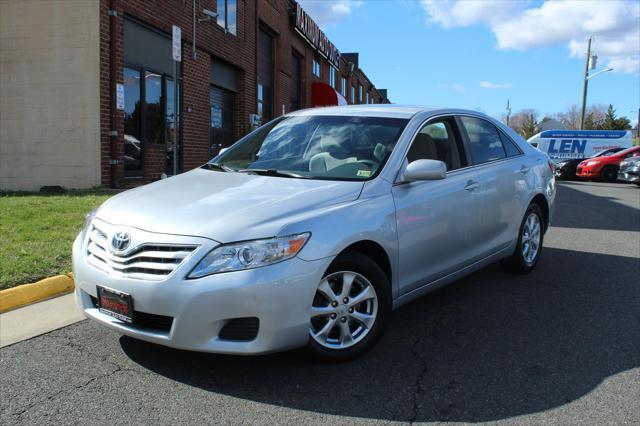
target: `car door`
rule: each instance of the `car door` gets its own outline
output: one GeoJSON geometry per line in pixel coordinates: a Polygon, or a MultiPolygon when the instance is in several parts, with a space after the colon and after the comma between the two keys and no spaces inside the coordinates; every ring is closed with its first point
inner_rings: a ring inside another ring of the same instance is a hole
{"type": "Polygon", "coordinates": [[[406,156],[405,165],[419,159],[433,159],[444,161],[448,170],[445,179],[439,180],[404,182],[397,182],[392,189],[395,204],[399,250],[400,293],[404,294],[457,270],[469,264],[473,250],[469,243],[477,239],[479,188],[475,172],[468,164],[456,120],[450,116],[433,118],[425,122],[414,138],[406,156]]]}
{"type": "Polygon", "coordinates": [[[520,224],[523,207],[527,200],[528,179],[531,175],[530,166],[526,163],[526,158],[514,142],[489,121],[478,117],[470,116],[458,116],[460,128],[477,175],[479,186],[478,196],[479,200],[478,209],[479,220],[475,255],[477,259],[486,257],[506,247],[513,242],[520,224]]]}

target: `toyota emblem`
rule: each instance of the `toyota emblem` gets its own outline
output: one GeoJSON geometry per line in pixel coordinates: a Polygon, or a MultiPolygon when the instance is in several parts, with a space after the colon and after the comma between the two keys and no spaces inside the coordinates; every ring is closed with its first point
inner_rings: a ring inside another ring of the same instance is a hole
{"type": "Polygon", "coordinates": [[[116,251],[124,251],[129,245],[131,240],[130,235],[126,232],[118,232],[112,237],[111,244],[112,248],[116,251]]]}

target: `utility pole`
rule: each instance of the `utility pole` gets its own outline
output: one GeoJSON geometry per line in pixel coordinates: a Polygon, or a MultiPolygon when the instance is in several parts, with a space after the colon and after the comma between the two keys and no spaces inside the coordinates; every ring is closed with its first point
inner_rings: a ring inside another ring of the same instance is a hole
{"type": "Polygon", "coordinates": [[[591,57],[591,43],[592,39],[589,36],[586,57],[585,69],[584,74],[583,89],[582,104],[581,113],[580,130],[584,130],[585,118],[586,102],[588,85],[589,69],[589,65],[591,57]]]}
{"type": "Polygon", "coordinates": [[[506,111],[506,125],[509,126],[510,121],[510,117],[512,109],[511,109],[509,100],[507,100],[506,111]]]}

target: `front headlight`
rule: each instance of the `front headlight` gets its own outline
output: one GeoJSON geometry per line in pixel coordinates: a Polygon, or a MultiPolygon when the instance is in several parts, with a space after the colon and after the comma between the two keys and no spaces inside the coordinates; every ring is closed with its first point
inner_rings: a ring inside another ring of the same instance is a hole
{"type": "Polygon", "coordinates": [[[597,161],[590,161],[586,163],[586,166],[593,166],[599,164],[599,162],[597,161]]]}
{"type": "Polygon", "coordinates": [[[309,232],[295,235],[227,244],[216,247],[203,258],[189,274],[187,278],[200,278],[212,274],[256,268],[280,262],[294,257],[304,247],[310,236],[309,232]]]}
{"type": "Polygon", "coordinates": [[[91,211],[85,215],[85,218],[83,228],[81,232],[81,238],[83,241],[89,229],[98,209],[96,208],[91,211]]]}

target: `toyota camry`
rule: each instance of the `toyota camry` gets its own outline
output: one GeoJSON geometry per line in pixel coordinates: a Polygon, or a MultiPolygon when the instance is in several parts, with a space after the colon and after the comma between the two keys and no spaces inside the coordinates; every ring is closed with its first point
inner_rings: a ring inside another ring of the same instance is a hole
{"type": "Polygon", "coordinates": [[[258,354],[305,346],[320,358],[345,359],[365,353],[380,337],[393,309],[498,260],[513,272],[526,273],[533,269],[541,256],[544,234],[549,226],[556,189],[550,159],[500,122],[475,111],[382,105],[365,105],[304,110],[285,115],[263,125],[196,170],[118,194],[87,216],[85,225],[72,246],[77,303],[87,317],[122,334],[174,348],[230,354],[258,354]]]}

